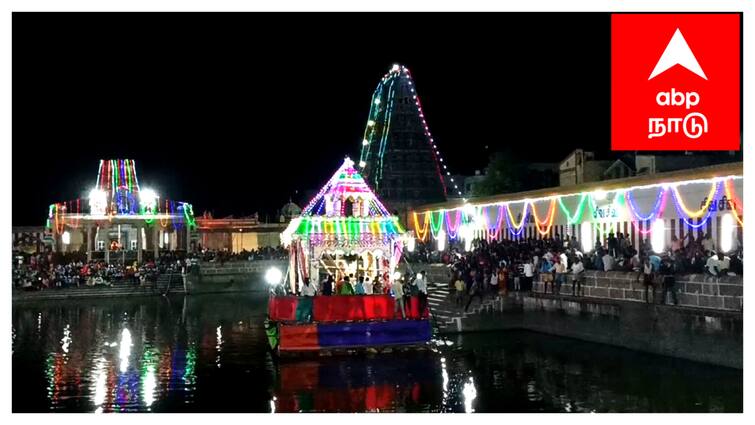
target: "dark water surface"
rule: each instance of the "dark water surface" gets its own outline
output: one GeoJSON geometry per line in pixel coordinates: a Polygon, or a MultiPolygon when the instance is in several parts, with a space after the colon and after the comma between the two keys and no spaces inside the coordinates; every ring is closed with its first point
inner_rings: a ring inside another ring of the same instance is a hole
{"type": "Polygon", "coordinates": [[[742,412],[743,372],[562,338],[525,332],[480,333],[454,337],[435,352],[277,362],[270,357],[262,323],[267,305],[264,294],[226,294],[215,295],[60,301],[17,304],[13,308],[12,404],[14,412],[188,412],[395,411],[418,412],[742,412]]]}

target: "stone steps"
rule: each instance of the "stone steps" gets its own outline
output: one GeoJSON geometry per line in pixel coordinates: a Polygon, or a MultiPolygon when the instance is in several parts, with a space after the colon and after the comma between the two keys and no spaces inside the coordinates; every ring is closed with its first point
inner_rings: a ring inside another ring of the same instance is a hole
{"type": "Polygon", "coordinates": [[[174,274],[173,276],[167,275],[161,275],[154,284],[150,283],[140,286],[127,283],[116,283],[110,286],[105,286],[95,287],[87,286],[63,288],[56,288],[46,289],[42,291],[34,291],[28,292],[17,290],[13,291],[12,298],[14,301],[29,300],[83,298],[119,297],[138,296],[152,296],[164,294],[168,288],[170,293],[184,293],[182,277],[174,274]]]}

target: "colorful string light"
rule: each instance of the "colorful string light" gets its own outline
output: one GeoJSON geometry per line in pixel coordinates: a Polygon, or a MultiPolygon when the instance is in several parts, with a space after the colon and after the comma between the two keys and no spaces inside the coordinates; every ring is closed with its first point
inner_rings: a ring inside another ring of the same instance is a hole
{"type": "MultiPolygon", "coordinates": [[[[616,194],[608,212],[609,217],[603,217],[604,211],[599,209],[594,198],[597,192],[572,193],[561,195],[554,195],[520,201],[525,203],[521,219],[517,222],[511,208],[512,201],[481,204],[474,207],[477,212],[476,216],[482,217],[482,223],[476,225],[477,229],[485,229],[491,234],[496,235],[501,222],[502,209],[506,208],[505,218],[510,234],[516,237],[520,236],[526,227],[528,213],[531,206],[537,232],[544,236],[549,233],[555,219],[555,203],[557,202],[564,217],[569,225],[581,223],[586,203],[589,205],[592,214],[601,219],[597,221],[590,220],[594,231],[602,233],[616,231],[620,217],[627,217],[637,231],[643,235],[651,234],[651,229],[642,229],[639,222],[646,222],[663,217],[670,191],[680,220],[692,228],[702,227],[711,216],[712,204],[717,198],[722,190],[726,190],[726,197],[734,203],[734,217],[743,226],[741,202],[736,196],[732,188],[734,180],[743,178],[739,176],[727,176],[722,178],[688,180],[672,183],[662,183],[637,186],[609,191],[616,194]],[[680,187],[693,183],[698,184],[708,183],[712,185],[702,209],[691,212],[684,203],[679,192],[680,187]],[[653,188],[658,190],[653,207],[646,213],[640,212],[632,191],[653,188]],[[535,201],[550,201],[548,212],[545,218],[539,216],[535,207],[535,201]],[[497,206],[499,210],[499,223],[492,227],[486,207],[497,206]],[[573,214],[566,206],[562,199],[574,196],[580,196],[573,214]],[[702,223],[692,223],[695,218],[700,219],[702,223]],[[613,216],[617,220],[610,220],[613,216]]],[[[414,223],[417,234],[423,242],[431,233],[435,239],[441,230],[446,234],[452,235],[458,233],[457,224],[449,214],[462,214],[462,225],[467,224],[467,205],[451,209],[420,212],[414,212],[414,223]],[[426,222],[420,225],[419,214],[423,214],[426,222]],[[442,224],[445,220],[446,225],[444,230],[442,224]],[[437,221],[434,214],[438,214],[437,221]]],[[[601,199],[609,193],[601,192],[601,199]]]]}
{"type": "MultiPolygon", "coordinates": [[[[359,165],[362,169],[367,169],[369,173],[374,173],[374,181],[376,188],[380,187],[383,171],[383,158],[389,141],[388,137],[392,123],[395,97],[398,93],[397,87],[401,87],[402,81],[408,86],[427,142],[430,146],[431,153],[436,170],[444,195],[447,195],[447,187],[443,173],[450,175],[425,119],[425,115],[410,72],[405,66],[394,65],[390,71],[386,73],[378,84],[371,99],[370,110],[361,143],[361,151],[359,165]],[[377,158],[372,157],[377,154],[377,158]]],[[[453,186],[460,197],[463,193],[455,186],[453,186]]]]}
{"type": "Polygon", "coordinates": [[[429,220],[429,216],[430,212],[424,214],[424,219],[422,227],[418,224],[418,216],[417,212],[413,212],[414,228],[417,238],[424,243],[428,235],[429,220]]]}
{"type": "Polygon", "coordinates": [[[545,220],[540,221],[537,214],[536,208],[534,203],[530,205],[534,219],[535,223],[536,230],[543,236],[548,235],[552,226],[555,217],[555,213],[556,199],[551,200],[547,215],[545,220]],[[546,229],[541,231],[541,226],[547,225],[546,229]]]}
{"type": "Polygon", "coordinates": [[[446,220],[446,226],[448,230],[447,234],[450,239],[453,240],[458,236],[458,232],[462,219],[463,211],[456,211],[455,217],[456,217],[453,227],[450,220],[450,212],[445,214],[446,220]]]}
{"type": "MultiPolygon", "coordinates": [[[[341,166],[309,203],[300,217],[293,219],[281,236],[282,243],[287,247],[297,240],[305,240],[311,245],[340,246],[367,246],[374,244],[384,245],[395,242],[405,232],[399,223],[398,217],[391,215],[368,186],[361,175],[353,167],[353,162],[347,157],[341,166]],[[351,201],[352,210],[349,214],[345,205],[351,201]]],[[[428,227],[443,228],[443,223],[434,223],[431,217],[425,215],[425,226],[420,230],[418,218],[414,217],[416,227],[420,237],[427,237],[428,227]]],[[[187,219],[187,224],[191,225],[191,220],[187,219]]]]}
{"type": "Polygon", "coordinates": [[[723,182],[716,182],[713,186],[712,191],[704,205],[706,206],[705,210],[698,211],[692,214],[690,212],[685,206],[676,192],[674,198],[675,202],[674,203],[679,218],[689,227],[693,229],[697,229],[706,225],[712,214],[713,210],[711,207],[711,203],[713,199],[717,198],[723,182]],[[701,221],[695,224],[689,220],[695,217],[701,221]],[[698,212],[702,212],[702,214],[697,215],[698,212]],[[687,217],[684,216],[686,213],[687,217]]]}
{"type": "Polygon", "coordinates": [[[642,221],[652,221],[659,213],[663,211],[663,206],[665,206],[665,199],[668,192],[667,188],[661,187],[658,191],[655,203],[649,214],[645,216],[641,215],[638,211],[639,210],[634,201],[630,191],[625,191],[625,198],[627,202],[628,209],[633,217],[637,220],[642,221]]]}
{"type": "Polygon", "coordinates": [[[743,227],[743,218],[740,216],[744,213],[737,212],[737,208],[743,209],[743,205],[741,199],[738,198],[734,192],[731,186],[733,183],[733,179],[727,179],[724,183],[725,192],[726,196],[734,205],[732,209],[734,217],[739,224],[743,227]]]}
{"type": "Polygon", "coordinates": [[[718,193],[719,185],[719,181],[714,181],[706,199],[702,206],[699,210],[695,211],[691,211],[687,208],[682,199],[677,187],[675,185],[671,188],[673,192],[675,204],[690,218],[699,218],[706,214],[709,209],[711,202],[713,202],[716,193],[718,193]]]}

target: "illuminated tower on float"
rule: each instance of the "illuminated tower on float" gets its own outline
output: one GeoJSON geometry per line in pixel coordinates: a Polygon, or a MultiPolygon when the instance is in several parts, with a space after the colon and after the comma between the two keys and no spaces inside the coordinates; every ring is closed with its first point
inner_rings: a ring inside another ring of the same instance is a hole
{"type": "MultiPolygon", "coordinates": [[[[415,86],[408,68],[400,65],[393,65],[391,69],[379,82],[372,97],[370,111],[363,138],[359,166],[368,183],[391,210],[404,220],[408,209],[415,206],[447,200],[447,185],[444,176],[452,179],[428,127],[415,86]]],[[[460,196],[461,193],[451,180],[450,184],[460,196]]]]}

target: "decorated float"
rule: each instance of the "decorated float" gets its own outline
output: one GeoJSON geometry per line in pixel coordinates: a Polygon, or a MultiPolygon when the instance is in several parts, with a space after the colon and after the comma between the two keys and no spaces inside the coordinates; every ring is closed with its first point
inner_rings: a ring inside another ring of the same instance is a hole
{"type": "Polygon", "coordinates": [[[407,236],[397,217],[391,214],[368,186],[350,159],[346,158],[338,170],[306,207],[300,216],[293,219],[281,236],[282,243],[289,250],[290,258],[288,269],[281,279],[269,279],[274,286],[269,301],[268,335],[272,346],[281,354],[293,352],[364,348],[383,349],[387,347],[427,344],[432,336],[427,309],[420,311],[417,297],[405,298],[405,318],[395,309],[394,285],[400,284],[400,274],[397,270],[407,236]],[[355,285],[360,276],[374,284],[375,293],[363,295],[336,295],[343,285],[355,285]],[[315,296],[305,297],[298,296],[307,280],[319,290],[315,296]],[[333,296],[322,295],[322,283],[330,277],[333,281],[333,296]]]}

